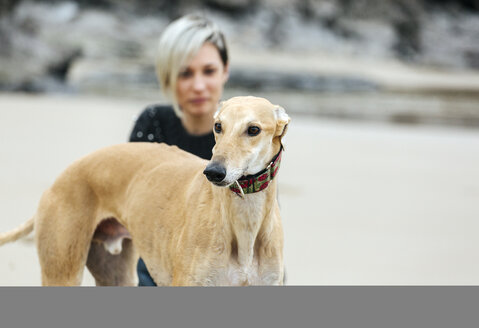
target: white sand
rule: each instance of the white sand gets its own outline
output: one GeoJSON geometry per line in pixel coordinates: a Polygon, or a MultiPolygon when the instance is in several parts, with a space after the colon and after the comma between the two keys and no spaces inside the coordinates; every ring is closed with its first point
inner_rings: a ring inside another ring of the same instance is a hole
{"type": "MultiPolygon", "coordinates": [[[[285,233],[285,257],[289,285],[343,285],[384,284],[391,285],[438,284],[459,285],[479,283],[479,142],[479,131],[454,128],[417,126],[413,127],[321,120],[313,117],[294,117],[285,141],[286,151],[279,175],[282,213],[285,233]]],[[[27,219],[34,213],[41,194],[67,165],[76,159],[100,147],[126,141],[133,123],[133,118],[147,103],[135,100],[56,96],[32,96],[0,94],[0,194],[1,204],[0,231],[11,229],[27,219]]],[[[7,286],[39,285],[41,281],[35,247],[30,238],[0,247],[0,285],[7,286]]],[[[84,285],[93,285],[93,280],[85,269],[84,285]]]]}

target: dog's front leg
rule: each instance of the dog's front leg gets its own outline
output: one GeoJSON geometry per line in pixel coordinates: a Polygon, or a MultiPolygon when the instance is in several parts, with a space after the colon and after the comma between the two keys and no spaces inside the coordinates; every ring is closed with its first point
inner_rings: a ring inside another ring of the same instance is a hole
{"type": "Polygon", "coordinates": [[[186,265],[183,263],[175,266],[175,269],[172,275],[172,279],[171,284],[173,286],[201,286],[200,278],[198,280],[197,269],[197,264],[195,260],[190,257],[189,260],[189,265],[186,265]]]}
{"type": "Polygon", "coordinates": [[[194,277],[190,274],[177,274],[179,275],[174,275],[172,281],[172,286],[206,286],[207,284],[201,282],[201,281],[194,277]]]}
{"type": "Polygon", "coordinates": [[[260,278],[258,285],[283,285],[284,283],[284,268],[277,265],[273,265],[275,266],[268,267],[263,269],[260,278]]]}
{"type": "Polygon", "coordinates": [[[259,268],[259,285],[283,285],[285,280],[284,264],[281,251],[276,249],[268,256],[263,253],[263,256],[260,261],[261,264],[259,268]]]}
{"type": "Polygon", "coordinates": [[[182,266],[176,266],[172,276],[172,280],[171,284],[174,286],[210,286],[221,285],[221,281],[218,280],[217,269],[225,261],[218,261],[218,256],[203,251],[201,252],[197,251],[198,257],[193,256],[189,257],[187,262],[183,262],[182,266]]]}
{"type": "Polygon", "coordinates": [[[177,277],[179,278],[174,278],[171,285],[174,286],[178,287],[191,286],[200,286],[200,285],[195,283],[190,279],[188,279],[184,277],[177,277]]]}

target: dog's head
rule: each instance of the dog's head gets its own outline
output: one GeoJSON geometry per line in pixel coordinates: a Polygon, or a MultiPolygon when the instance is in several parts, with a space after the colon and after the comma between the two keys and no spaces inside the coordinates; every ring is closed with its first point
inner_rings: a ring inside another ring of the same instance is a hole
{"type": "Polygon", "coordinates": [[[214,129],[216,142],[213,152],[213,157],[204,172],[209,181],[219,186],[229,186],[241,177],[257,173],[267,167],[273,158],[279,151],[281,147],[281,139],[285,135],[290,118],[282,107],[272,104],[266,99],[248,96],[249,97],[235,97],[223,102],[215,117],[214,129]]]}

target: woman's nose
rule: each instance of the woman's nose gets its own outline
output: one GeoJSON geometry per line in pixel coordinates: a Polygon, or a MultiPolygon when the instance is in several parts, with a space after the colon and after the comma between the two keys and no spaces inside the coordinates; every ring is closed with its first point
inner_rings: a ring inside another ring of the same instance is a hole
{"type": "Polygon", "coordinates": [[[204,77],[200,74],[196,74],[194,78],[193,85],[194,90],[202,90],[204,89],[206,85],[204,77]]]}

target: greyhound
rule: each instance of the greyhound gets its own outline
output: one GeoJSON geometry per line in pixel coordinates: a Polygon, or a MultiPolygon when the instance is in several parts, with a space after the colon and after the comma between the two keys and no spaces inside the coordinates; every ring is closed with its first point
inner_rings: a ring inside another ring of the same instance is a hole
{"type": "Polygon", "coordinates": [[[0,235],[0,245],[20,238],[35,230],[35,239],[42,273],[42,286],[72,286],[81,284],[84,267],[88,267],[98,286],[138,285],[136,266],[139,256],[143,258],[152,277],[158,285],[189,286],[238,285],[282,285],[284,276],[283,261],[283,231],[277,199],[277,174],[283,151],[282,142],[290,119],[283,108],[272,104],[266,99],[248,96],[232,98],[223,102],[215,116],[214,129],[216,144],[209,162],[172,146],[154,143],[128,143],[106,147],[84,157],[71,164],[44,193],[34,216],[18,228],[0,235]]]}

